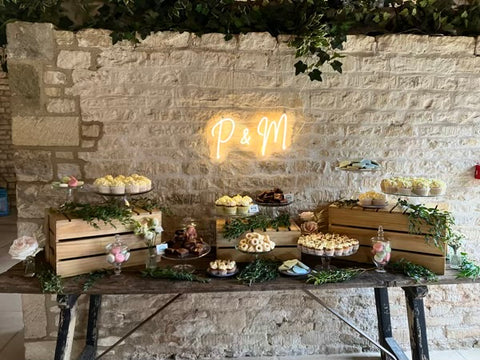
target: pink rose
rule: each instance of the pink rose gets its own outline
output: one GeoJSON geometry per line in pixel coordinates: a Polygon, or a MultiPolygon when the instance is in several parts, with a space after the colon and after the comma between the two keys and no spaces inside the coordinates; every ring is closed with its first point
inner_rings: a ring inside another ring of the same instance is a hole
{"type": "Polygon", "coordinates": [[[9,253],[13,259],[24,260],[29,256],[33,256],[37,253],[38,243],[35,238],[31,237],[23,236],[21,238],[15,239],[10,248],[9,253]]]}
{"type": "Polygon", "coordinates": [[[303,223],[302,223],[300,227],[301,229],[301,233],[306,235],[316,233],[318,230],[318,225],[316,222],[312,221],[308,221],[303,223]]]}

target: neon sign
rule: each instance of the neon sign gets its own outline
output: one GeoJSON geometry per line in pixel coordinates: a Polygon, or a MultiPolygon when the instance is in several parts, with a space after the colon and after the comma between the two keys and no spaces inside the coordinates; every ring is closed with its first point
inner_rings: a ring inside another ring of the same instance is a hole
{"type": "Polygon", "coordinates": [[[269,114],[254,115],[248,119],[238,120],[241,116],[228,116],[214,117],[208,122],[206,134],[210,149],[211,157],[219,161],[224,160],[229,152],[236,149],[255,152],[258,156],[265,157],[274,153],[285,151],[291,143],[291,138],[293,123],[293,119],[285,113],[267,113],[269,114]]]}

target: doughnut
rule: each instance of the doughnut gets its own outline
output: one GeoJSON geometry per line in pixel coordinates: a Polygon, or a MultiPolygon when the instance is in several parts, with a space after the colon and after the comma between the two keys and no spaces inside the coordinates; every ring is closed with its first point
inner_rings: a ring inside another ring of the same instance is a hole
{"type": "Polygon", "coordinates": [[[250,240],[250,244],[254,246],[258,245],[260,243],[258,238],[254,238],[250,240]]]}
{"type": "Polygon", "coordinates": [[[248,245],[248,243],[247,239],[241,239],[239,243],[239,245],[246,244],[248,245]]]}
{"type": "Polygon", "coordinates": [[[249,240],[254,238],[254,234],[256,233],[247,233],[245,237],[249,240]]]}
{"type": "Polygon", "coordinates": [[[264,251],[264,247],[262,245],[258,244],[257,246],[256,244],[255,251],[258,252],[262,252],[264,251]]]}
{"type": "Polygon", "coordinates": [[[263,251],[270,251],[271,249],[270,245],[268,244],[264,244],[263,247],[263,251]]]}
{"type": "Polygon", "coordinates": [[[247,244],[240,244],[239,247],[240,250],[243,251],[248,251],[249,247],[247,244]]]}
{"type": "Polygon", "coordinates": [[[251,252],[255,252],[255,247],[251,245],[249,247],[248,245],[248,250],[246,251],[251,252]]]}

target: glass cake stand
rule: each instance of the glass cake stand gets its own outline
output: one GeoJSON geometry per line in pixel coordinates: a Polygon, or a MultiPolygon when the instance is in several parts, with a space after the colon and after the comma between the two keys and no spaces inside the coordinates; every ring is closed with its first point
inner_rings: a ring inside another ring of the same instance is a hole
{"type": "Polygon", "coordinates": [[[205,243],[206,247],[206,251],[203,253],[199,255],[189,254],[183,257],[167,254],[162,254],[162,258],[179,262],[180,263],[175,265],[174,264],[173,269],[179,271],[192,273],[195,271],[195,267],[192,265],[185,262],[189,261],[199,259],[205,256],[210,253],[211,249],[210,245],[205,243]]]}
{"type": "Polygon", "coordinates": [[[315,266],[315,270],[321,271],[322,270],[328,270],[335,269],[335,267],[331,265],[331,259],[333,258],[346,257],[355,254],[358,250],[359,249],[353,250],[347,254],[337,255],[316,255],[313,250],[308,251],[310,250],[307,248],[301,247],[300,251],[304,254],[319,257],[321,261],[321,264],[315,266]]]}
{"type": "Polygon", "coordinates": [[[260,255],[264,255],[269,253],[273,251],[275,249],[268,250],[270,251],[258,252],[250,252],[241,250],[238,248],[238,244],[237,246],[236,244],[235,249],[238,251],[242,253],[254,256],[255,261],[256,260],[258,259],[260,255]]]}
{"type": "Polygon", "coordinates": [[[270,203],[262,202],[257,199],[255,199],[255,204],[262,208],[264,213],[272,218],[278,217],[280,213],[280,209],[286,207],[290,206],[293,202],[294,201],[289,201],[281,203],[270,203]]]}

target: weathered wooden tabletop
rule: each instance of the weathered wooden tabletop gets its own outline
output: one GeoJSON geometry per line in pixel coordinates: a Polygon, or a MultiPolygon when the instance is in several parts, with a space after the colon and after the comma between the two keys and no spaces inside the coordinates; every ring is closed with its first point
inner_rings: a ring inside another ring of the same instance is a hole
{"type": "MultiPolygon", "coordinates": [[[[145,278],[141,276],[142,267],[124,268],[119,276],[109,275],[95,282],[93,286],[85,293],[92,294],[154,294],[187,293],[228,292],[249,291],[266,291],[316,289],[369,288],[407,287],[422,285],[471,284],[473,280],[456,278],[456,271],[448,269],[446,274],[438,277],[438,281],[417,283],[411,279],[403,275],[388,273],[378,273],[374,271],[367,271],[352,280],[340,283],[326,284],[318,286],[305,283],[305,279],[280,276],[275,280],[250,286],[243,284],[234,278],[210,278],[211,282],[205,283],[145,278]]],[[[0,276],[0,293],[42,293],[38,278],[27,278],[23,276],[23,269],[21,263],[0,276]]],[[[74,277],[64,279],[64,292],[68,294],[78,294],[83,293],[82,286],[86,278],[81,279],[74,277]]],[[[197,267],[196,275],[208,277],[205,271],[208,265],[209,259],[201,259],[189,262],[197,267]]],[[[163,260],[158,265],[162,267],[177,263],[163,260]]]]}

